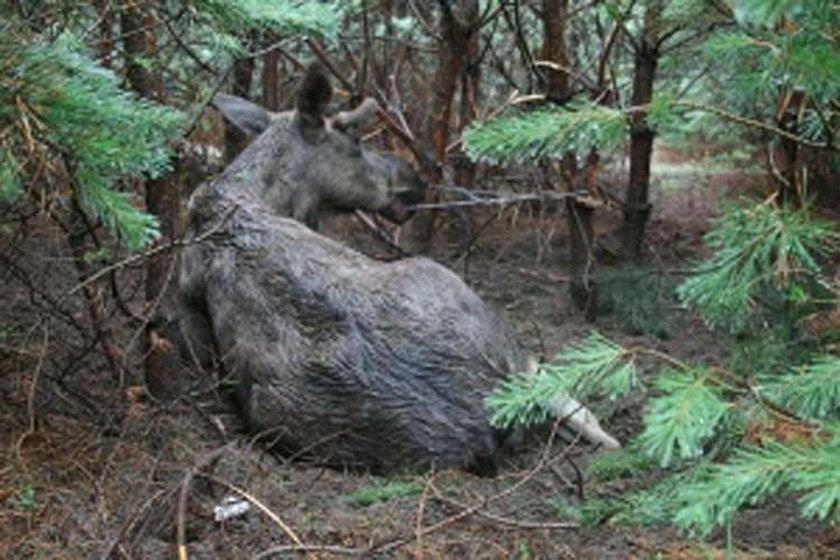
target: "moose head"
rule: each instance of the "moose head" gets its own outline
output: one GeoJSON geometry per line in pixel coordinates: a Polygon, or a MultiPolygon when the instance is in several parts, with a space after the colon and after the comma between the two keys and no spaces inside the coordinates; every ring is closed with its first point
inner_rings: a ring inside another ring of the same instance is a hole
{"type": "Polygon", "coordinates": [[[230,122],[256,138],[234,161],[216,181],[214,187],[229,194],[256,197],[279,215],[291,217],[317,230],[322,215],[360,209],[376,212],[397,223],[405,222],[411,214],[406,207],[422,200],[426,186],[410,164],[392,155],[375,152],[364,147],[354,132],[365,122],[375,117],[379,105],[369,97],[357,109],[328,116],[325,111],[332,96],[332,87],[322,67],[313,63],[309,68],[299,89],[294,110],[274,113],[238,97],[219,93],[214,99],[214,104],[230,122]]]}

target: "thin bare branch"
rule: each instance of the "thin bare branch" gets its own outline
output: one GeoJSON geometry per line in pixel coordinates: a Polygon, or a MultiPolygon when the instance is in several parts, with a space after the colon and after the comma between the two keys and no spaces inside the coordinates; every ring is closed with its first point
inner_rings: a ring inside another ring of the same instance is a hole
{"type": "Polygon", "coordinates": [[[817,142],[804,138],[776,126],[727,111],[713,106],[687,101],[673,101],[673,106],[682,107],[699,110],[712,113],[731,121],[768,131],[802,145],[819,149],[826,149],[834,151],[840,151],[840,148],[828,143],[823,143],[817,142]]]}
{"type": "Polygon", "coordinates": [[[217,71],[211,67],[206,63],[194,52],[190,46],[185,43],[171,25],[167,19],[163,19],[163,23],[166,29],[175,42],[187,55],[193,61],[204,71],[212,75],[216,75],[217,71]]]}
{"type": "Polygon", "coordinates": [[[114,264],[102,269],[91,275],[67,292],[66,296],[70,296],[94,282],[110,272],[121,269],[152,256],[156,255],[162,252],[202,242],[217,232],[226,222],[226,220],[240,207],[234,203],[226,212],[215,226],[200,236],[191,241],[187,242],[182,239],[175,240],[171,242],[157,246],[144,252],[132,255],[114,264]]]}

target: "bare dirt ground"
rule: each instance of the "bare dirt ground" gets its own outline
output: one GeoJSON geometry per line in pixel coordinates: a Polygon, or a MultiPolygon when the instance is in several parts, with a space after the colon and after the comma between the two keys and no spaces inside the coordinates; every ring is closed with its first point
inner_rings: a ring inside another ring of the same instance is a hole
{"type": "MultiPolygon", "coordinates": [[[[0,558],[219,559],[370,556],[380,558],[592,558],[725,558],[726,536],[718,531],[708,542],[693,540],[666,525],[630,526],[609,521],[591,528],[561,515],[557,502],[618,495],[647,481],[626,479],[605,483],[586,477],[585,465],[597,451],[557,441],[546,447],[549,429],[533,435],[529,449],[509,460],[497,478],[480,478],[454,471],[385,477],[329,470],[268,455],[241,432],[235,415],[215,391],[198,385],[187,399],[168,405],[152,403],[132,376],[115,380],[102,364],[102,355],[84,359],[58,381],[61,364],[44,360],[41,330],[22,332],[31,300],[6,292],[0,351],[0,452],[0,558]],[[213,508],[229,495],[250,503],[249,513],[223,522],[213,521],[213,508]],[[46,377],[58,387],[51,399],[37,397],[46,377]]],[[[684,360],[712,361],[722,354],[725,343],[717,333],[709,333],[697,317],[664,299],[667,337],[628,334],[613,313],[588,324],[568,300],[566,281],[566,239],[564,218],[522,208],[504,210],[472,245],[468,256],[461,255],[457,227],[442,230],[433,255],[462,275],[479,294],[499,310],[531,351],[548,359],[564,345],[597,329],[619,342],[649,345],[684,360]]],[[[702,236],[726,189],[733,185],[749,186],[756,179],[749,174],[685,169],[674,155],[658,159],[655,209],[648,238],[650,266],[676,278],[688,259],[702,255],[702,236]]],[[[795,500],[774,502],[747,512],[733,528],[731,558],[840,558],[840,530],[798,519],[795,500]]],[[[625,442],[640,429],[641,403],[632,401],[600,405],[606,428],[625,442]]],[[[618,212],[604,209],[597,221],[599,254],[607,271],[617,244],[618,212]]],[[[62,341],[59,333],[52,333],[52,348],[62,341]]],[[[83,317],[83,308],[67,310],[83,317]]],[[[47,248],[48,235],[37,242],[47,248]]],[[[491,215],[475,216],[478,224],[491,215]]]]}

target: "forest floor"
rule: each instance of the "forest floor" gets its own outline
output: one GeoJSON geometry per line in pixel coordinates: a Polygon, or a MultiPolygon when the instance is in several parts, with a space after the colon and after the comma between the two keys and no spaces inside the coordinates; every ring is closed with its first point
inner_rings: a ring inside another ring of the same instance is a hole
{"type": "MultiPolygon", "coordinates": [[[[840,558],[840,528],[800,520],[795,500],[777,500],[745,512],[733,526],[730,539],[720,530],[704,541],[694,540],[667,525],[631,525],[612,520],[590,527],[563,513],[583,498],[612,497],[651,482],[634,476],[603,483],[587,475],[586,464],[601,452],[585,446],[556,443],[546,447],[548,431],[533,436],[529,449],[508,461],[496,478],[480,478],[456,471],[385,477],[336,471],[283,461],[262,451],[239,432],[235,416],[212,391],[168,405],[152,404],[130,380],[111,391],[124,406],[108,426],[54,410],[29,407],[40,361],[32,358],[18,377],[4,373],[0,408],[0,558],[160,558],[225,559],[298,557],[327,558],[367,555],[382,558],[564,558],[573,559],[676,558],[840,558]],[[213,508],[229,495],[246,499],[250,512],[220,523],[213,520],[213,508]],[[177,553],[179,523],[185,550],[177,553]],[[182,510],[178,505],[181,495],[187,498],[182,510]]],[[[600,210],[595,228],[606,286],[602,299],[645,301],[656,308],[604,313],[592,324],[569,302],[565,218],[524,209],[503,211],[480,235],[465,258],[459,251],[457,227],[441,231],[433,256],[456,271],[511,324],[521,341],[536,355],[550,359],[559,349],[596,329],[619,342],[652,347],[683,360],[713,362],[726,352],[726,337],[708,331],[699,317],[677,306],[670,292],[691,260],[703,256],[702,237],[724,196],[736,188],[746,192],[762,180],[748,169],[688,162],[681,154],[660,151],[654,171],[654,212],[648,232],[648,276],[656,282],[639,282],[618,274],[609,278],[618,244],[619,211],[600,210]]],[[[641,427],[641,399],[595,405],[607,430],[626,443],[641,427]]],[[[91,373],[90,384],[105,383],[91,373]]]]}

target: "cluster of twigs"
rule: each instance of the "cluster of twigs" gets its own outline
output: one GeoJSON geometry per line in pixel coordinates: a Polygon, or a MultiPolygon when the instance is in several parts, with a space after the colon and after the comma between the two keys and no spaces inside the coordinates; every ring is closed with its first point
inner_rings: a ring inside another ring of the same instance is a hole
{"type": "MultiPolygon", "coordinates": [[[[570,530],[579,528],[581,524],[571,521],[540,521],[520,520],[495,514],[487,510],[491,505],[513,496],[541,472],[564,461],[571,461],[570,454],[577,440],[556,451],[552,445],[560,424],[559,420],[554,426],[537,463],[524,474],[517,475],[518,480],[504,489],[467,504],[447,496],[437,485],[437,480],[448,473],[432,473],[427,475],[424,488],[417,505],[414,528],[412,532],[371,543],[367,546],[355,548],[325,544],[305,543],[290,525],[256,496],[226,480],[205,472],[206,468],[221,456],[234,448],[230,443],[203,456],[187,471],[182,479],[176,516],[178,559],[188,560],[188,548],[185,541],[186,505],[193,479],[198,476],[237,494],[249,502],[279,528],[293,544],[283,544],[269,548],[254,555],[255,560],[292,552],[311,553],[322,552],[353,556],[365,556],[390,553],[415,542],[414,552],[422,555],[424,538],[451,527],[460,521],[470,517],[476,517],[495,525],[528,530],[570,530]],[[423,525],[430,498],[456,512],[431,525],[423,525]]],[[[109,558],[111,546],[103,558],[109,558]]]]}

